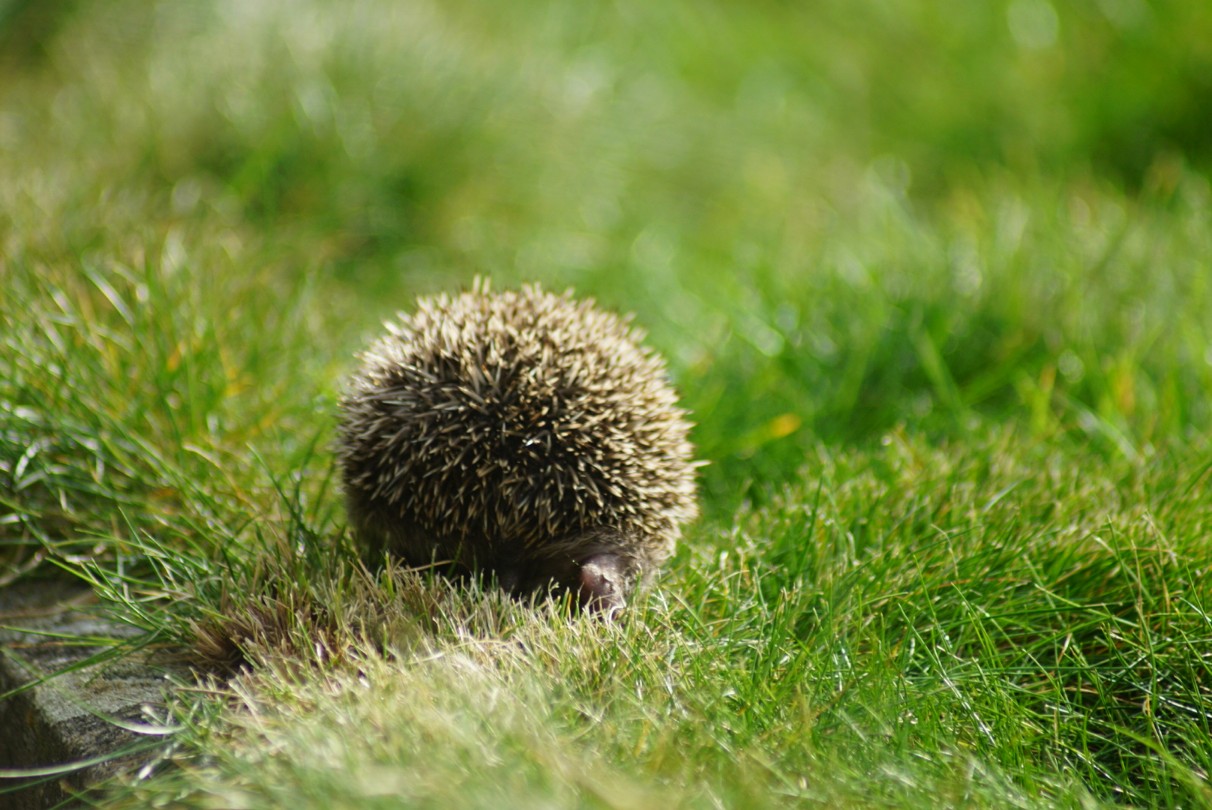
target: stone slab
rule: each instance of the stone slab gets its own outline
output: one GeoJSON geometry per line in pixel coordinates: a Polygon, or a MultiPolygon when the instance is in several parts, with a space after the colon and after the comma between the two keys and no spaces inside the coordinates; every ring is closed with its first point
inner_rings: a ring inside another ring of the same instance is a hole
{"type": "Polygon", "coordinates": [[[92,591],[75,583],[22,581],[0,590],[0,696],[0,736],[0,771],[39,769],[44,771],[71,764],[91,763],[65,773],[23,778],[0,777],[0,810],[52,807],[70,799],[72,794],[121,770],[137,767],[147,759],[158,738],[149,710],[163,706],[170,671],[142,651],[74,670],[84,661],[112,647],[106,644],[83,644],[66,637],[102,639],[130,639],[138,636],[134,629],[98,618],[92,591]],[[142,752],[115,755],[137,746],[142,752]]]}

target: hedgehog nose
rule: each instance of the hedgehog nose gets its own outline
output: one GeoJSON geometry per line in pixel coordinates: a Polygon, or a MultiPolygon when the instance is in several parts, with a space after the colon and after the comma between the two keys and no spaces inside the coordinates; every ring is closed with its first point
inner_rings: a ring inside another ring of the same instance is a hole
{"type": "Polygon", "coordinates": [[[578,596],[582,607],[593,612],[599,612],[607,619],[613,619],[626,605],[624,594],[624,577],[622,560],[618,555],[610,553],[598,553],[582,561],[579,573],[579,583],[578,596]]]}

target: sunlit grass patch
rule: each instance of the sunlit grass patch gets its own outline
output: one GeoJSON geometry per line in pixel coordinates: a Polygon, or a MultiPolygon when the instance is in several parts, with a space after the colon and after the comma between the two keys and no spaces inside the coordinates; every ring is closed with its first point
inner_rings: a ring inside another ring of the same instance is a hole
{"type": "Polygon", "coordinates": [[[252,552],[247,567],[214,565],[213,579],[234,584],[177,601],[156,585],[187,564],[167,555],[153,578],[124,595],[102,588],[129,617],[151,596],[166,630],[183,627],[212,665],[238,663],[236,679],[211,684],[226,709],[197,716],[188,692],[181,698],[180,766],[130,788],[129,803],[188,796],[190,803],[314,801],[344,806],[379,797],[482,807],[496,785],[517,802],[540,796],[598,806],[677,804],[873,801],[920,807],[939,798],[982,806],[1069,806],[1092,800],[1205,802],[1209,635],[1207,505],[1199,492],[1201,446],[1136,461],[1047,446],[1011,431],[986,432],[941,448],[918,436],[895,434],[874,450],[838,452],[821,445],[803,476],[765,506],[740,516],[733,526],[699,530],[668,576],[617,624],[577,615],[563,601],[530,603],[393,568],[375,574],[331,546],[332,538],[298,535],[299,552],[272,544],[252,552]],[[178,622],[201,608],[203,619],[178,622]]]}

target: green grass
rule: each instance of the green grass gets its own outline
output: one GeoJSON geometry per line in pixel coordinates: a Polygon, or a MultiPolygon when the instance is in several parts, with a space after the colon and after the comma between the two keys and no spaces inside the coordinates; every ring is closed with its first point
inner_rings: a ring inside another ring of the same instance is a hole
{"type": "Polygon", "coordinates": [[[101,806],[783,806],[1210,806],[1212,520],[1212,267],[1211,11],[1189,2],[1059,4],[1017,0],[941,10],[922,0],[861,4],[625,2],[606,7],[551,3],[109,2],[0,2],[0,580],[70,574],[92,583],[110,614],[147,632],[146,641],[188,649],[213,675],[176,693],[161,765],[95,796],[101,806]],[[357,350],[417,294],[460,287],[480,273],[500,287],[533,279],[635,314],[664,354],[697,424],[704,514],[655,588],[617,626],[574,618],[563,604],[523,605],[397,570],[364,571],[346,532],[330,456],[336,398],[357,350]]]}

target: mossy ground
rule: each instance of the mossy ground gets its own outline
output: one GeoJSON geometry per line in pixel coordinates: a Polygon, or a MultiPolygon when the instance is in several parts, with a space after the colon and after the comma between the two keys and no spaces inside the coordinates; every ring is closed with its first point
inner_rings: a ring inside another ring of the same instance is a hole
{"type": "Polygon", "coordinates": [[[112,807],[411,806],[1210,806],[1212,513],[1212,185],[1212,6],[1175,0],[1065,4],[1026,0],[943,8],[920,0],[865,4],[455,2],[0,1],[0,559],[3,579],[69,573],[92,582],[113,615],[147,631],[143,641],[191,650],[217,674],[174,697],[161,764],[94,798],[112,807]],[[634,314],[664,354],[697,424],[704,514],[656,587],[618,625],[574,618],[563,603],[522,604],[397,569],[365,571],[346,535],[330,452],[340,382],[381,322],[421,293],[466,286],[478,274],[501,286],[535,280],[634,314]]]}

